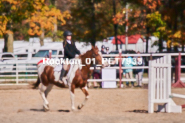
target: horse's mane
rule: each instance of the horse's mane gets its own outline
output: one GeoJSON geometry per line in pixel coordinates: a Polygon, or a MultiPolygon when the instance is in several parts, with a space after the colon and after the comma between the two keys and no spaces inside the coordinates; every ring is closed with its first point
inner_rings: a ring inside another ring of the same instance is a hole
{"type": "Polygon", "coordinates": [[[83,58],[87,56],[89,56],[92,51],[93,50],[88,50],[87,52],[80,55],[79,57],[83,58]]]}

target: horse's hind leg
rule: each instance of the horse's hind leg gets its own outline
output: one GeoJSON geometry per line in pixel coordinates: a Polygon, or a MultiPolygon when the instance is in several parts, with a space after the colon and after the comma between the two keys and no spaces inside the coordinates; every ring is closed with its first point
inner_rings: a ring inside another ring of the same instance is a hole
{"type": "Polygon", "coordinates": [[[80,109],[84,106],[87,101],[89,97],[88,89],[86,85],[85,87],[81,88],[81,89],[85,95],[85,99],[83,103],[78,106],[78,109],[80,109]]]}
{"type": "Polygon", "coordinates": [[[47,89],[45,91],[45,96],[47,99],[48,94],[51,90],[53,88],[53,84],[49,84],[47,87],[47,89]]]}
{"type": "Polygon", "coordinates": [[[47,86],[45,86],[42,84],[41,83],[40,93],[44,103],[43,106],[44,110],[47,111],[49,110],[49,106],[48,108],[49,103],[46,98],[45,92],[47,88],[47,86]]]}

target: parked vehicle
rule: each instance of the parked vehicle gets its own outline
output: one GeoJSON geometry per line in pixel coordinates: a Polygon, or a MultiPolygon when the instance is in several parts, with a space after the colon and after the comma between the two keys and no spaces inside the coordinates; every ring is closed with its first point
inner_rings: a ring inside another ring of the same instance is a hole
{"type": "Polygon", "coordinates": [[[9,71],[18,69],[19,70],[26,70],[26,63],[28,59],[29,61],[32,57],[32,54],[34,53],[23,52],[21,53],[4,53],[0,54],[0,62],[1,60],[0,69],[2,71],[9,71]],[[15,69],[16,63],[19,67],[20,66],[21,67],[16,68],[15,69]]]}
{"type": "Polygon", "coordinates": [[[15,57],[13,53],[6,52],[4,53],[0,53],[0,61],[2,62],[8,60],[15,60],[15,57]]]}
{"type": "Polygon", "coordinates": [[[36,67],[38,62],[44,58],[49,56],[49,52],[51,49],[52,53],[51,55],[53,59],[54,58],[59,58],[63,57],[60,55],[63,55],[63,51],[62,47],[63,47],[61,42],[59,43],[54,44],[41,47],[38,51],[32,58],[33,59],[27,60],[26,64],[27,62],[27,66],[36,66],[33,68],[26,68],[29,70],[34,70],[38,69],[36,67]]]}
{"type": "Polygon", "coordinates": [[[63,55],[62,50],[55,49],[51,48],[47,49],[48,48],[43,48],[39,50],[33,57],[34,58],[39,58],[39,57],[43,58],[47,55],[49,55],[49,52],[51,49],[52,53],[52,57],[54,58],[55,57],[59,57],[59,55],[63,55]]]}
{"type": "Polygon", "coordinates": [[[17,57],[18,60],[31,60],[34,54],[35,56],[35,53],[33,52],[18,52],[13,54],[17,57]]]}
{"type": "Polygon", "coordinates": [[[13,70],[13,63],[15,63],[15,59],[16,61],[14,54],[12,53],[6,52],[4,53],[0,53],[0,71],[8,71],[13,70]]]}

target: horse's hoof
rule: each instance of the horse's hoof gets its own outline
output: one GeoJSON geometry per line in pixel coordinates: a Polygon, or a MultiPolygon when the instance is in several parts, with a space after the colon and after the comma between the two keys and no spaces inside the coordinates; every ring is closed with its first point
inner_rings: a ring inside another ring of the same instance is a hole
{"type": "Polygon", "coordinates": [[[83,106],[81,103],[79,106],[78,104],[78,109],[80,110],[83,106]]]}
{"type": "Polygon", "coordinates": [[[79,110],[83,108],[83,106],[85,105],[81,104],[77,106],[79,107],[78,108],[79,110]]]}
{"type": "Polygon", "coordinates": [[[79,111],[81,108],[80,104],[78,107],[79,111]]]}
{"type": "Polygon", "coordinates": [[[73,112],[79,111],[75,109],[75,108],[70,110],[73,112]]]}
{"type": "Polygon", "coordinates": [[[49,111],[49,108],[44,106],[43,107],[43,108],[45,112],[49,111]]]}

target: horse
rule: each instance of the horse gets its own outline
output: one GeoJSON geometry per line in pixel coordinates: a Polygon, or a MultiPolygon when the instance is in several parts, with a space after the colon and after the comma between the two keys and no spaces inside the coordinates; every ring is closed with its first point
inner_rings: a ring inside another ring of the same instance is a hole
{"type": "Polygon", "coordinates": [[[40,93],[43,100],[43,105],[44,111],[49,111],[49,103],[46,98],[47,98],[48,94],[51,90],[53,86],[54,85],[55,85],[62,88],[68,87],[70,91],[71,101],[71,107],[72,111],[75,111],[76,109],[74,105],[74,100],[75,94],[74,96],[75,88],[79,87],[85,95],[85,99],[82,104],[78,105],[78,109],[80,109],[84,106],[86,102],[89,98],[89,95],[87,85],[87,81],[90,77],[89,73],[92,71],[90,71],[90,67],[93,63],[97,64],[103,68],[107,66],[109,64],[103,64],[102,60],[102,56],[97,47],[92,46],[92,49],[83,54],[78,56],[79,57],[74,58],[74,60],[79,60],[81,61],[81,65],[79,64],[75,64],[73,65],[69,64],[68,67],[70,69],[68,69],[66,77],[67,83],[63,81],[61,82],[59,81],[59,77],[60,73],[59,72],[56,76],[54,69],[54,66],[47,65],[42,63],[38,65],[37,64],[38,76],[37,82],[33,84],[33,89],[36,89],[41,83],[40,89],[40,93]],[[94,61],[90,59],[95,59],[95,63],[94,61]]]}

